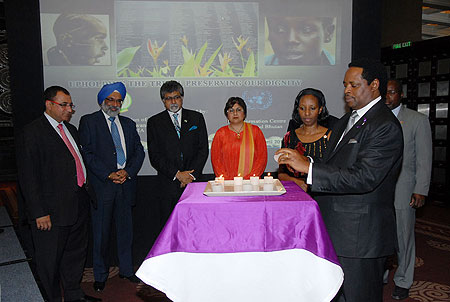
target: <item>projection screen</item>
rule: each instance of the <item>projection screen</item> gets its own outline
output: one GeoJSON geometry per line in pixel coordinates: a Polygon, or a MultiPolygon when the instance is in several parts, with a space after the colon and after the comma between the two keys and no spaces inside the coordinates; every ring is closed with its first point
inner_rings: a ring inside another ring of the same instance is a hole
{"type": "MultiPolygon", "coordinates": [[[[184,86],[185,94],[183,107],[203,112],[207,125],[210,146],[216,130],[227,123],[223,110],[228,97],[239,96],[245,100],[248,109],[246,121],[259,126],[265,135],[268,151],[267,172],[276,171],[277,167],[272,155],[279,148],[291,117],[295,97],[303,88],[314,87],[324,92],[330,114],[340,117],[344,112],[342,79],[351,57],[352,0],[325,0],[303,1],[296,0],[226,1],[182,1],[40,0],[41,30],[45,86],[59,85],[68,89],[78,110],[71,121],[77,126],[81,116],[100,109],[95,98],[104,83],[123,81],[129,92],[120,113],[133,119],[146,150],[146,119],[164,109],[159,93],[160,86],[167,80],[177,80],[184,86]],[[297,47],[290,46],[295,38],[297,32],[297,47]]],[[[139,175],[156,174],[147,157],[139,175]]],[[[203,173],[213,173],[209,158],[203,173]]]]}

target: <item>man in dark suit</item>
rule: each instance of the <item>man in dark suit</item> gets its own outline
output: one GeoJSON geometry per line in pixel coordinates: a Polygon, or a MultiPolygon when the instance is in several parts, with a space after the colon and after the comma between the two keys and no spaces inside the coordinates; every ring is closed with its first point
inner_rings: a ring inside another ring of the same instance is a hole
{"type": "Polygon", "coordinates": [[[69,92],[62,87],[53,86],[46,89],[44,93],[45,111],[44,115],[25,126],[21,135],[19,145],[22,150],[22,155],[19,164],[19,180],[25,199],[25,206],[27,217],[31,226],[37,272],[42,283],[47,300],[62,302],[61,285],[64,293],[64,301],[102,301],[99,299],[85,295],[80,287],[86,257],[88,237],[89,196],[86,191],[86,170],[80,152],[79,138],[76,128],[69,122],[75,110],[69,92]]]}
{"type": "Polygon", "coordinates": [[[396,240],[395,214],[393,205],[395,185],[400,167],[403,148],[403,138],[400,124],[381,99],[385,94],[386,86],[386,71],[381,63],[367,59],[351,62],[344,78],[345,101],[352,110],[341,118],[337,123],[330,139],[330,145],[322,163],[310,163],[308,159],[292,149],[279,149],[276,154],[282,154],[279,159],[280,163],[287,164],[296,170],[308,174],[307,182],[315,193],[326,225],[345,275],[343,287],[337,297],[337,301],[357,302],[366,301],[382,301],[382,282],[386,258],[394,252],[396,240]]]}
{"type": "Polygon", "coordinates": [[[109,272],[109,265],[107,261],[111,224],[114,219],[117,238],[117,247],[119,262],[119,276],[135,283],[140,282],[135,275],[132,260],[132,243],[133,239],[132,208],[135,204],[137,175],[142,165],[145,154],[136,129],[136,125],[131,119],[119,115],[122,104],[126,94],[126,89],[123,83],[118,82],[104,85],[98,94],[97,99],[101,109],[94,113],[83,116],[80,121],[79,131],[83,154],[89,174],[90,182],[95,192],[97,207],[91,208],[92,218],[94,247],[93,248],[94,290],[103,291],[109,272]]]}
{"type": "Polygon", "coordinates": [[[160,89],[160,97],[166,109],[163,111],[149,118],[147,122],[147,140],[149,156],[151,165],[157,170],[158,175],[161,212],[161,224],[164,225],[181,195],[186,185],[200,178],[203,169],[208,156],[208,142],[206,126],[203,115],[195,111],[182,108],[183,103],[184,91],[180,83],[173,81],[168,81],[163,84],[160,89]]]}

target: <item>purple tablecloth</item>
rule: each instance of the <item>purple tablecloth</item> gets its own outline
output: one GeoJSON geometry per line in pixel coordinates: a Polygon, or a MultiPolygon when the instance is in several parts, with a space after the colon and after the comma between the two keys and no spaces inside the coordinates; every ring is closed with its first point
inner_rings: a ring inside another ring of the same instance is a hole
{"type": "Polygon", "coordinates": [[[284,302],[329,302],[335,295],[343,282],[343,273],[324,225],[317,203],[293,182],[283,182],[287,192],[279,196],[236,196],[214,197],[202,195],[207,183],[192,183],[188,185],[165,226],[148,255],[136,273],[141,280],[166,293],[169,298],[177,302],[247,302],[251,301],[270,302],[280,300],[284,302]]]}
{"type": "Polygon", "coordinates": [[[286,189],[286,193],[278,196],[246,196],[214,197],[202,195],[207,183],[190,183],[180,199],[166,225],[153,246],[146,259],[163,254],[175,252],[208,253],[265,252],[292,249],[305,249],[318,256],[339,265],[335,252],[327,232],[316,202],[293,182],[282,182],[286,189]]]}

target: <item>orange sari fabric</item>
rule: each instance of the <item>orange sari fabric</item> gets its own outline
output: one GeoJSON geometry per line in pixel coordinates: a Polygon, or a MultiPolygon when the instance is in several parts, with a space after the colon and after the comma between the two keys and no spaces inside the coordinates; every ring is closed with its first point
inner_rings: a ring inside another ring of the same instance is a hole
{"type": "Polygon", "coordinates": [[[244,128],[239,137],[236,133],[225,126],[219,129],[216,133],[213,140],[211,150],[211,160],[215,175],[218,176],[223,175],[225,179],[231,179],[239,174],[246,179],[253,175],[260,176],[263,174],[267,163],[267,150],[266,141],[262,132],[257,126],[245,122],[244,128]]]}

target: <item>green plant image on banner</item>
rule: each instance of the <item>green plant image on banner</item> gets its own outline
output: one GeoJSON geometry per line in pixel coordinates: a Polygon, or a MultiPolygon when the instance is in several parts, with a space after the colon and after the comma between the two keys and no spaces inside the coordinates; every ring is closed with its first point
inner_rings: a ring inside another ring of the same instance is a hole
{"type": "Polygon", "coordinates": [[[149,39],[146,44],[148,53],[152,58],[154,66],[149,68],[144,66],[131,67],[137,53],[141,49],[142,45],[123,49],[117,54],[117,77],[150,77],[157,78],[174,77],[176,78],[183,77],[257,77],[255,57],[253,50],[249,47],[245,48],[249,38],[244,38],[240,35],[236,40],[232,37],[232,42],[239,53],[240,57],[232,57],[231,52],[221,52],[222,48],[222,44],[208,57],[204,56],[209,46],[206,41],[199,50],[188,49],[188,40],[185,35],[179,39],[183,42],[180,49],[183,59],[183,64],[171,68],[168,59],[160,62],[159,58],[164,51],[167,44],[165,40],[160,46],[158,41],[149,39]],[[233,60],[236,65],[229,65],[233,60]]]}

